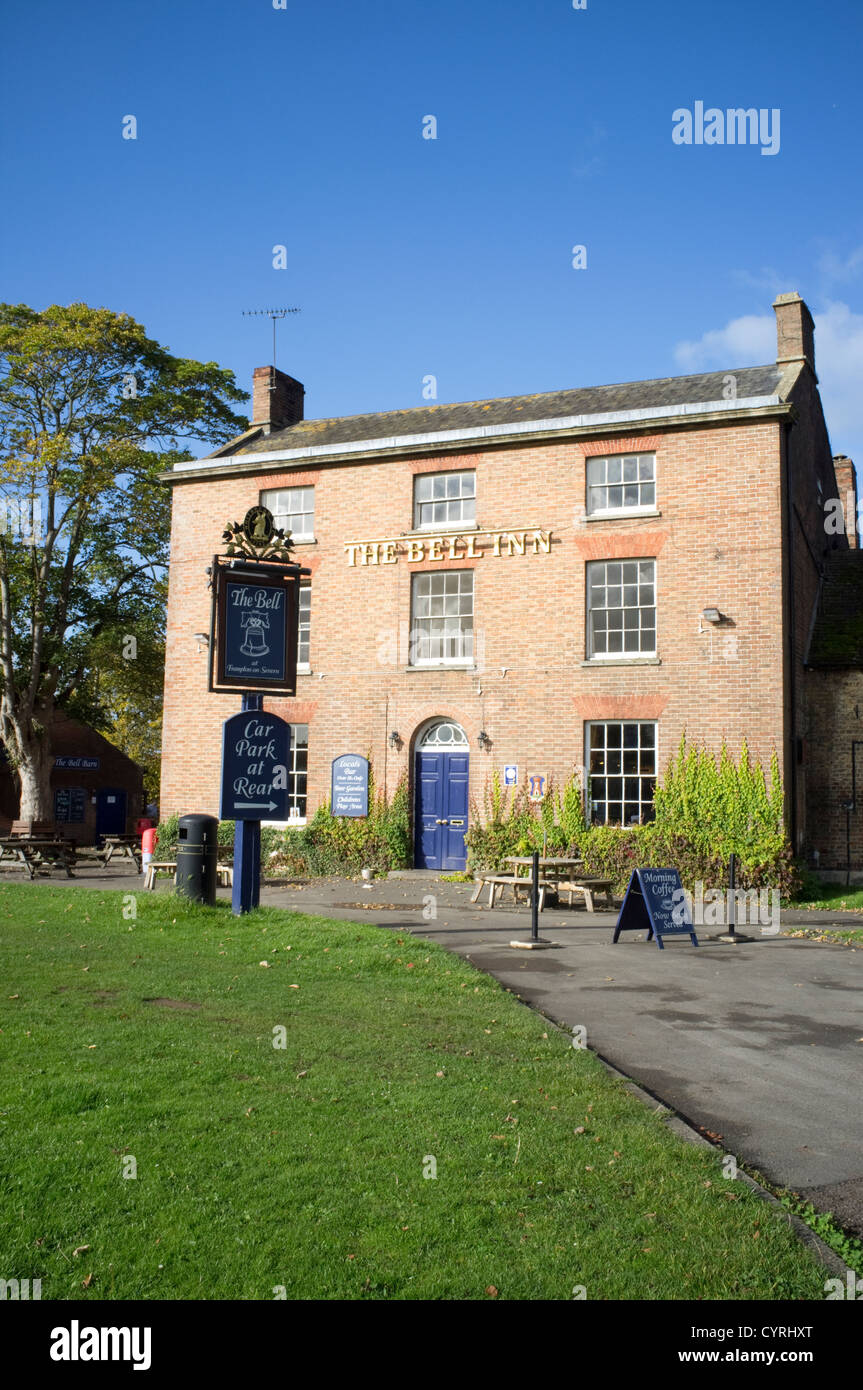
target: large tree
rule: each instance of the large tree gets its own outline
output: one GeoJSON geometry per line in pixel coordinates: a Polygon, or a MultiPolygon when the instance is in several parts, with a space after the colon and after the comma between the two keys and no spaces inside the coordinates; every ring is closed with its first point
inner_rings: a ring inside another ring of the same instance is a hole
{"type": "Polygon", "coordinates": [[[165,575],[154,584],[150,604],[138,615],[131,643],[127,634],[120,646],[111,631],[104,632],[92,643],[88,673],[67,705],[68,713],[101,733],[143,769],[145,798],[148,803],[159,800],[165,651],[165,630],[167,579],[165,575]]]}
{"type": "Polygon", "coordinates": [[[189,456],[179,441],[191,438],[225,442],[248,425],[230,406],[246,399],[228,369],[171,355],[131,317],[79,303],[36,311],[24,305],[0,305],[0,739],[21,783],[20,818],[52,821],[50,729],[55,708],[71,708],[109,649],[117,660],[135,661],[138,625],[146,638],[168,555],[170,497],[157,475],[178,458],[189,456]]]}

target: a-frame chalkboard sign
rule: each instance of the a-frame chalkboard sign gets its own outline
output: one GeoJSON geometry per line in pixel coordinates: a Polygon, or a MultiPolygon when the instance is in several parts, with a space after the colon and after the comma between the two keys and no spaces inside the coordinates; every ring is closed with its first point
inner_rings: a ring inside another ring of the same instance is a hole
{"type": "Polygon", "coordinates": [[[641,868],[633,871],[623,901],[613,937],[613,944],[617,943],[621,931],[648,929],[648,939],[655,938],[658,948],[663,950],[663,936],[689,936],[693,945],[698,946],[689,908],[685,898],[678,870],[667,868],[641,868]]]}

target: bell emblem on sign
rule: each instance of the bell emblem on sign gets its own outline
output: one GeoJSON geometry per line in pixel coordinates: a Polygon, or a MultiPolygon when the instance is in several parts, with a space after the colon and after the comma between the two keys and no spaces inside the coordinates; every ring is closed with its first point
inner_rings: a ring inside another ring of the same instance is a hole
{"type": "Polygon", "coordinates": [[[248,614],[243,617],[241,625],[245,630],[245,638],[240,650],[249,657],[258,657],[266,655],[270,650],[267,644],[265,630],[269,625],[268,616],[260,614],[248,614]]]}

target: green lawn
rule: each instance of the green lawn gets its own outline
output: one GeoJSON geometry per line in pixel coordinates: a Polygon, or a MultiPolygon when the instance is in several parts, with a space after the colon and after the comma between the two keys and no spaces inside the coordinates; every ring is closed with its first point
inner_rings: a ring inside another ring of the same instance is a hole
{"type": "Polygon", "coordinates": [[[821,881],[809,876],[806,881],[800,899],[788,903],[788,907],[798,909],[863,911],[863,888],[821,881]]]}
{"type": "Polygon", "coordinates": [[[280,1285],[291,1299],[569,1299],[580,1285],[589,1299],[822,1299],[825,1275],[791,1233],[784,1219],[740,1184],[723,1179],[720,1155],[679,1142],[599,1064],[493,981],[436,945],[368,924],[338,923],[267,908],[238,922],[224,906],[202,910],[171,897],[4,884],[0,888],[2,1099],[0,1103],[0,1278],[42,1278],[42,1299],[272,1299],[280,1285]],[[286,1049],[272,1046],[277,1028],[285,1028],[286,1049]],[[122,1176],[133,1156],[138,1177],[122,1176]]]}
{"type": "MultiPolygon", "coordinates": [[[[849,911],[863,914],[863,889],[825,882],[809,874],[806,878],[800,900],[788,903],[788,908],[824,911],[849,911]]],[[[845,926],[833,928],[824,928],[819,926],[805,927],[799,926],[786,928],[786,934],[834,943],[839,942],[854,946],[863,945],[863,915],[860,926],[845,926]]]]}

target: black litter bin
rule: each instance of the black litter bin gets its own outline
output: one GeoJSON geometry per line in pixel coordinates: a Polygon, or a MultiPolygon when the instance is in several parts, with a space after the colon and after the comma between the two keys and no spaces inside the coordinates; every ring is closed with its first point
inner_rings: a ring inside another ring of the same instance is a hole
{"type": "Polygon", "coordinates": [[[176,890],[178,894],[207,905],[215,905],[218,855],[218,819],[204,814],[189,814],[180,817],[177,850],[176,890]]]}

